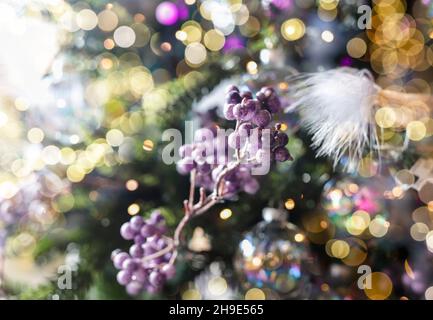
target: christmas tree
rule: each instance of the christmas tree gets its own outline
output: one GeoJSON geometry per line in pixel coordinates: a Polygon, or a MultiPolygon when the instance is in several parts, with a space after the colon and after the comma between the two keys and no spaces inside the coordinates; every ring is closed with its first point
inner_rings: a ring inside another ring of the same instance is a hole
{"type": "Polygon", "coordinates": [[[7,39],[0,57],[0,129],[2,133],[0,196],[0,246],[1,296],[13,299],[433,299],[433,275],[430,269],[433,249],[433,166],[431,140],[433,134],[431,70],[433,65],[432,32],[433,4],[429,1],[337,1],[259,0],[81,1],[1,3],[0,33],[7,39]]]}

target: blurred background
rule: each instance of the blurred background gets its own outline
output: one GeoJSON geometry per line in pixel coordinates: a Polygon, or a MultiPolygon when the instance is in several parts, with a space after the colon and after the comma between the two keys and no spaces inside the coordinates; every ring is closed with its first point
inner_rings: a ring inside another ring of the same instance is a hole
{"type": "Polygon", "coordinates": [[[158,294],[143,293],[131,298],[118,283],[110,255],[115,248],[127,249],[130,245],[118,234],[121,225],[135,215],[148,216],[153,208],[159,208],[172,228],[183,216],[182,207],[189,180],[161,161],[161,133],[168,128],[184,129],[184,121],[193,120],[202,125],[223,124],[221,86],[233,83],[255,91],[263,85],[274,85],[286,106],[290,103],[288,76],[298,72],[318,72],[338,67],[369,68],[380,87],[402,92],[431,95],[433,87],[433,1],[375,0],[122,0],[116,1],[0,0],[0,297],[7,299],[402,299],[433,299],[433,121],[431,112],[418,117],[410,106],[386,107],[376,110],[375,119],[384,148],[381,166],[367,154],[356,173],[348,174],[324,158],[316,158],[309,136],[300,126],[297,113],[285,113],[279,120],[290,137],[289,149],[295,161],[279,165],[260,181],[261,190],[253,197],[242,193],[237,201],[220,204],[188,225],[175,276],[158,294]],[[280,208],[294,225],[281,221],[271,227],[261,216],[266,207],[280,208]],[[368,266],[372,272],[370,289],[358,287],[358,266],[368,266]],[[64,270],[70,270],[71,288],[59,287],[59,275],[65,275],[64,270]],[[288,245],[302,253],[297,261],[284,253],[288,245]],[[306,241],[307,248],[297,244],[306,241]]]}

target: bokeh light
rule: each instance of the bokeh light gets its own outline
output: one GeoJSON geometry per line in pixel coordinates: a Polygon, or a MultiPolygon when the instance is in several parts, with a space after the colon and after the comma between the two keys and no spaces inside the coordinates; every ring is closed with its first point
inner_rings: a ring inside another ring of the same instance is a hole
{"type": "Polygon", "coordinates": [[[172,25],[176,23],[178,21],[179,15],[178,9],[174,3],[167,1],[163,1],[157,6],[155,14],[156,18],[158,22],[164,25],[172,25]]]}
{"type": "Polygon", "coordinates": [[[294,41],[298,40],[304,36],[305,32],[305,26],[301,19],[294,18],[292,19],[286,20],[281,26],[281,33],[284,38],[289,41],[294,41]]]}

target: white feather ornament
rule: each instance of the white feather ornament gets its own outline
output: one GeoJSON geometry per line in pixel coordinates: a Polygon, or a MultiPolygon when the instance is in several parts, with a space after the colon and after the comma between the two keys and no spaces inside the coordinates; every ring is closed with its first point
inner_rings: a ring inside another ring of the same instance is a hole
{"type": "Polygon", "coordinates": [[[7,14],[8,19],[0,19],[0,37],[2,40],[2,44],[0,52],[0,95],[13,96],[17,96],[28,99],[30,103],[41,102],[45,101],[48,97],[47,87],[43,79],[56,56],[60,48],[60,32],[58,27],[53,23],[44,21],[42,18],[37,18],[24,15],[19,17],[19,12],[25,11],[24,4],[16,2],[9,4],[0,3],[0,13],[7,14]]]}
{"type": "Polygon", "coordinates": [[[341,68],[323,72],[298,75],[289,80],[294,81],[292,97],[294,101],[288,109],[300,111],[301,123],[312,136],[312,146],[317,149],[317,156],[326,156],[333,158],[334,168],[343,156],[347,156],[348,160],[345,166],[349,171],[357,167],[365,149],[374,147],[377,143],[376,128],[373,121],[374,114],[373,110],[380,87],[376,85],[371,74],[368,70],[358,70],[350,68],[341,68]]]}

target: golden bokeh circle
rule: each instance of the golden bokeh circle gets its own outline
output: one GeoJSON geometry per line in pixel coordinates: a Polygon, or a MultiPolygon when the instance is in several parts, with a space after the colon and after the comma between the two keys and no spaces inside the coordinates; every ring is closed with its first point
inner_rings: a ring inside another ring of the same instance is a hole
{"type": "Polygon", "coordinates": [[[382,272],[374,272],[370,274],[371,280],[371,287],[367,286],[364,290],[364,292],[369,299],[374,300],[384,300],[388,298],[391,294],[393,289],[393,285],[391,280],[389,276],[382,272]]]}

